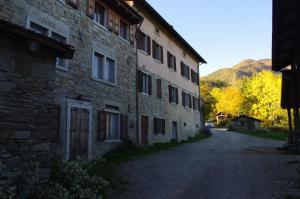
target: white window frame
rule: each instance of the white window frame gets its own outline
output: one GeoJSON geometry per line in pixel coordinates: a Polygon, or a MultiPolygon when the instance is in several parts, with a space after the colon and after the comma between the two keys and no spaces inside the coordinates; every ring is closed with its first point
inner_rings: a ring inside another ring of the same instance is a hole
{"type": "MultiPolygon", "coordinates": [[[[104,110],[108,116],[108,114],[116,114],[118,117],[119,129],[118,127],[119,135],[119,139],[108,139],[109,135],[108,130],[108,128],[106,128],[106,136],[107,140],[106,138],[105,142],[121,142],[121,115],[119,111],[109,110],[111,109],[106,109],[104,110]]],[[[108,118],[106,115],[106,127],[108,127],[108,118]]]]}
{"type": "Polygon", "coordinates": [[[168,68],[172,70],[173,71],[175,71],[176,59],[176,58],[173,54],[168,51],[167,52],[167,62],[168,68]],[[169,54],[172,61],[171,63],[173,63],[173,66],[170,67],[169,62],[169,58],[168,54],[169,54]]]}
{"type": "Polygon", "coordinates": [[[190,97],[188,96],[191,96],[192,99],[192,95],[191,95],[188,93],[184,91],[183,90],[184,96],[185,104],[184,108],[186,108],[190,109],[190,103],[189,99],[190,97]]]}
{"type": "Polygon", "coordinates": [[[159,58],[163,59],[163,57],[161,57],[161,52],[163,48],[161,45],[156,42],[155,41],[156,45],[153,52],[154,54],[154,60],[159,61],[157,62],[162,63],[162,59],[161,61],[159,58]]]}
{"type": "Polygon", "coordinates": [[[108,56],[107,56],[101,52],[97,50],[93,50],[92,57],[92,78],[93,80],[101,82],[112,86],[116,86],[117,84],[117,63],[115,59],[108,56]],[[109,81],[102,79],[98,77],[95,77],[94,75],[95,71],[94,73],[95,68],[94,70],[95,65],[94,67],[95,59],[95,53],[102,55],[104,59],[104,74],[105,72],[106,65],[107,63],[107,59],[113,60],[114,62],[115,72],[114,76],[115,78],[113,83],[109,81]]]}
{"type": "MultiPolygon", "coordinates": [[[[70,42],[69,41],[69,37],[62,33],[58,31],[54,30],[49,27],[45,25],[42,25],[38,22],[34,20],[29,17],[27,17],[26,26],[26,28],[31,30],[35,31],[35,30],[31,28],[31,23],[34,23],[48,30],[47,35],[48,37],[53,38],[52,35],[53,32],[61,36],[66,38],[66,43],[70,42]]],[[[68,61],[69,60],[65,59],[65,66],[60,66],[56,64],[56,68],[64,71],[68,71],[68,61]]]]}
{"type": "Polygon", "coordinates": [[[71,143],[70,139],[71,121],[71,108],[78,108],[85,109],[89,110],[89,126],[88,145],[88,159],[92,159],[92,140],[93,134],[92,136],[93,131],[92,118],[93,120],[92,113],[92,106],[91,102],[82,101],[78,100],[71,99],[67,99],[67,125],[66,140],[65,155],[65,159],[68,161],[70,158],[70,149],[71,143]]]}
{"type": "MultiPolygon", "coordinates": [[[[104,12],[104,22],[103,26],[100,22],[99,24],[95,19],[95,15],[94,17],[95,13],[95,9],[94,11],[93,18],[93,22],[101,27],[105,28],[107,31],[107,16],[108,18],[107,14],[108,10],[107,12],[107,8],[98,2],[98,4],[104,8],[105,9],[104,12]]],[[[97,4],[96,0],[95,2],[95,6],[97,4]]]]}
{"type": "Polygon", "coordinates": [[[142,81],[143,79],[142,83],[143,81],[142,88],[143,86],[142,93],[142,94],[147,95],[149,95],[149,74],[147,73],[142,72],[142,81]],[[146,79],[144,83],[144,81],[144,77],[146,77],[146,79]],[[147,84],[144,84],[145,82],[147,84]],[[145,87],[146,90],[144,90],[145,87]]]}
{"type": "MultiPolygon", "coordinates": [[[[161,121],[162,123],[164,120],[165,124],[166,125],[166,119],[165,118],[157,117],[153,117],[153,134],[154,136],[163,135],[164,135],[163,132],[163,131],[159,132],[156,132],[154,131],[155,129],[154,125],[155,127],[155,119],[157,119],[161,121]]],[[[165,130],[164,128],[166,134],[166,127],[165,125],[165,130]]],[[[162,128],[161,130],[163,130],[162,128]]]]}
{"type": "Polygon", "coordinates": [[[119,24],[119,37],[127,42],[129,42],[130,32],[130,25],[123,20],[121,19],[118,21],[120,21],[119,24]],[[122,35],[121,37],[121,23],[125,24],[126,32],[126,37],[125,39],[122,35]]]}
{"type": "MultiPolygon", "coordinates": [[[[179,88],[172,86],[174,85],[169,85],[172,87],[172,91],[174,95],[173,94],[173,98],[171,102],[169,103],[176,104],[177,104],[176,102],[176,98],[177,99],[175,94],[176,94],[176,89],[177,89],[179,88]]],[[[170,93],[169,94],[170,96],[170,93]]],[[[178,92],[177,94],[178,95],[178,92]]],[[[177,96],[177,97],[178,97],[178,96],[177,96]]]]}
{"type": "Polygon", "coordinates": [[[147,51],[148,47],[147,36],[144,32],[141,32],[142,38],[141,40],[142,44],[141,49],[138,49],[145,53],[147,54],[145,55],[149,55],[147,51]]]}

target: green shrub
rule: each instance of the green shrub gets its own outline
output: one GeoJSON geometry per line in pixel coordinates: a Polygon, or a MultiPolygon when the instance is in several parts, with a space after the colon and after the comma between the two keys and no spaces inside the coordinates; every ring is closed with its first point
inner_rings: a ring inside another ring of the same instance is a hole
{"type": "Polygon", "coordinates": [[[52,170],[49,185],[41,187],[37,187],[33,192],[31,196],[32,198],[43,199],[66,198],[67,199],[96,199],[101,197],[104,187],[108,185],[108,182],[98,176],[88,174],[89,165],[80,160],[77,161],[73,161],[67,162],[61,161],[57,161],[52,170]]]}

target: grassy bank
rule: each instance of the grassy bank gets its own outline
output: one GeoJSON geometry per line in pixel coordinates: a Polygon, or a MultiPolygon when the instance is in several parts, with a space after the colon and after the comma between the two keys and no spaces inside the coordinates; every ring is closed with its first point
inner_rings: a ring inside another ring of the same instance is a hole
{"type": "Polygon", "coordinates": [[[121,177],[116,170],[117,166],[121,163],[127,161],[132,160],[138,157],[144,156],[167,150],[178,147],[185,144],[195,142],[210,137],[212,133],[199,133],[194,136],[186,140],[179,142],[174,141],[166,143],[157,143],[153,145],[145,147],[138,146],[130,142],[131,141],[126,142],[105,156],[104,155],[104,160],[95,161],[89,171],[91,174],[102,177],[110,182],[109,189],[113,189],[118,191],[122,191],[127,180],[121,177]]]}
{"type": "Polygon", "coordinates": [[[277,140],[286,141],[288,140],[288,132],[286,129],[278,128],[261,128],[251,131],[246,131],[235,129],[227,129],[231,131],[232,131],[249,135],[262,138],[277,140]]]}

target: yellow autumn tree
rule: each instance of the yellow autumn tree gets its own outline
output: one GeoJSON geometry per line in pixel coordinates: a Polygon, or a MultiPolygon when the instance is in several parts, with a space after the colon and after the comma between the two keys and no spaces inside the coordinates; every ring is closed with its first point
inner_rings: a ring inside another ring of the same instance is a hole
{"type": "Polygon", "coordinates": [[[264,121],[265,125],[271,126],[276,125],[286,125],[287,121],[286,114],[284,110],[280,108],[281,88],[281,76],[270,71],[265,71],[260,73],[256,74],[252,77],[247,79],[244,83],[243,89],[242,90],[244,98],[244,102],[245,106],[243,107],[248,107],[248,114],[264,121]]]}
{"type": "Polygon", "coordinates": [[[243,97],[239,88],[235,87],[228,87],[224,89],[219,93],[217,93],[216,97],[218,97],[218,99],[216,105],[217,112],[223,112],[235,116],[239,115],[243,101],[243,97]]]}

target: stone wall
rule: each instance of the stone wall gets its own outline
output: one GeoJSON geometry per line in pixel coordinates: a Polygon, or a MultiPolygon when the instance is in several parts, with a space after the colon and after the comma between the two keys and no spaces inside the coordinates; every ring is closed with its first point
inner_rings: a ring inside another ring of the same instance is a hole
{"type": "MultiPolygon", "coordinates": [[[[149,140],[150,144],[157,142],[169,142],[172,138],[172,123],[173,121],[177,122],[178,141],[194,136],[200,129],[201,125],[200,111],[187,108],[183,107],[182,103],[181,94],[182,88],[178,88],[178,104],[170,103],[169,100],[169,95],[168,86],[173,84],[172,83],[148,71],[146,71],[152,78],[152,94],[151,96],[140,93],[139,96],[139,124],[141,124],[141,116],[149,116],[149,140]],[[154,125],[153,118],[158,118],[165,119],[165,135],[160,134],[156,135],[154,133],[154,125]],[[157,98],[157,94],[156,79],[162,79],[162,99],[157,98]]],[[[139,126],[139,131],[141,135],[141,126],[139,126]]],[[[140,69],[143,71],[145,69],[140,69]]]]}
{"type": "Polygon", "coordinates": [[[28,26],[30,20],[42,25],[51,31],[61,34],[67,38],[67,42],[75,47],[75,53],[73,59],[67,61],[67,69],[63,70],[57,69],[55,83],[55,100],[60,112],[59,130],[60,132],[55,148],[57,153],[65,157],[66,146],[67,118],[67,103],[68,99],[73,99],[90,102],[92,107],[92,130],[93,134],[92,141],[92,158],[95,158],[109,151],[117,143],[98,142],[96,138],[97,136],[97,111],[104,109],[106,105],[110,105],[117,106],[122,114],[128,115],[129,137],[136,142],[136,129],[135,125],[136,117],[135,101],[136,75],[135,69],[136,65],[135,49],[133,45],[94,22],[86,14],[86,0],[81,0],[79,4],[79,8],[75,9],[63,0],[34,0],[36,1],[28,0],[8,1],[0,0],[0,18],[6,18],[22,26],[28,26]],[[94,49],[100,52],[116,61],[117,71],[117,85],[110,85],[92,79],[92,57],[94,49]]]}
{"type": "Polygon", "coordinates": [[[16,158],[20,157],[29,161],[33,158],[39,161],[40,173],[47,176],[49,166],[47,158],[51,150],[51,146],[57,127],[57,123],[56,119],[57,111],[54,101],[55,73],[55,69],[54,64],[55,60],[55,56],[48,52],[30,53],[27,47],[27,43],[22,43],[13,39],[4,37],[0,33],[0,126],[0,162],[9,167],[7,168],[15,168],[20,167],[16,158]]]}

